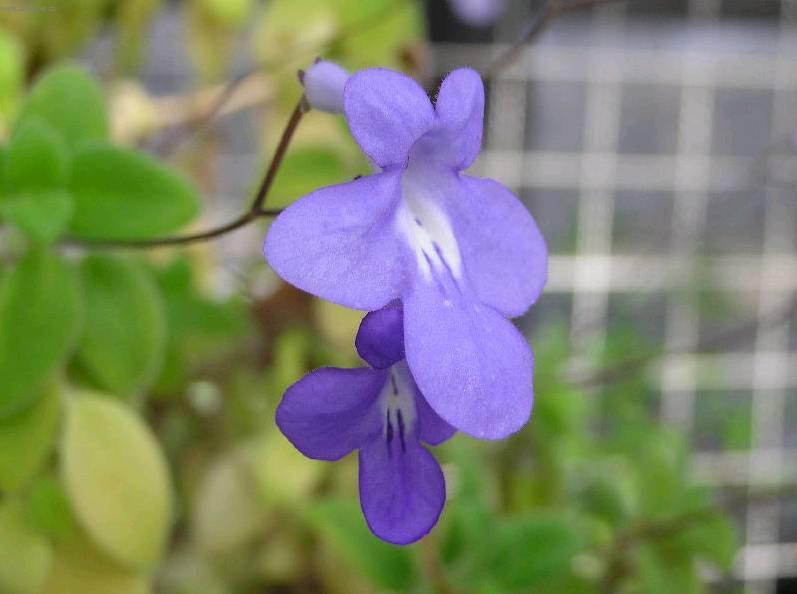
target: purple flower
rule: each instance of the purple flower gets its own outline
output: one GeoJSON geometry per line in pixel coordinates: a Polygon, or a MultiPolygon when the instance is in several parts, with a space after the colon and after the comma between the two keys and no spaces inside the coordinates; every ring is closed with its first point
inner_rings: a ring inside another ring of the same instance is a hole
{"type": "Polygon", "coordinates": [[[547,276],[547,253],[544,241],[527,209],[506,187],[494,181],[461,174],[478,156],[482,139],[484,91],[480,77],[471,69],[454,70],[443,82],[434,107],[424,91],[410,78],[386,69],[368,69],[352,75],[344,87],[344,109],[349,128],[362,149],[381,172],[347,183],[320,189],[291,205],[273,222],[264,247],[268,262],[285,280],[303,290],[350,308],[374,311],[399,298],[403,302],[406,357],[410,371],[432,408],[453,427],[479,438],[498,439],[517,431],[529,418],[532,402],[532,354],[526,340],[506,318],[521,315],[539,296],[547,276]]]}
{"type": "Polygon", "coordinates": [[[469,25],[477,27],[484,27],[492,24],[498,19],[504,8],[504,0],[450,0],[452,8],[457,17],[463,22],[469,25]]]}
{"type": "Polygon", "coordinates": [[[428,533],[438,520],[445,501],[445,482],[440,466],[420,441],[436,446],[451,437],[455,431],[431,409],[419,391],[403,358],[402,311],[397,305],[367,314],[361,324],[356,343],[359,353],[373,367],[360,369],[321,368],[307,375],[288,389],[276,412],[277,424],[288,439],[307,457],[322,460],[338,460],[354,450],[359,450],[359,478],[361,506],[369,527],[378,537],[395,544],[406,544],[416,541],[428,533]]]}

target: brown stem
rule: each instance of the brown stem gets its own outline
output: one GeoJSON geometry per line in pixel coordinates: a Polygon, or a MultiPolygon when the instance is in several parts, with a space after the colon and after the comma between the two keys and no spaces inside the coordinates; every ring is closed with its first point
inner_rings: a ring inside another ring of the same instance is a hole
{"type": "Polygon", "coordinates": [[[214,239],[245,226],[257,218],[275,216],[281,213],[280,209],[265,209],[263,206],[286,154],[291,141],[303,116],[309,108],[303,95],[293,111],[284,129],[269,166],[267,170],[249,209],[237,218],[223,225],[202,231],[185,235],[136,240],[102,240],[70,238],[65,242],[72,245],[80,245],[90,247],[113,248],[148,248],[190,244],[214,239]]]}
{"type": "MultiPolygon", "coordinates": [[[[198,115],[168,130],[153,142],[150,150],[162,156],[170,154],[178,147],[213,122],[247,80],[265,71],[278,72],[283,71],[286,67],[283,60],[262,62],[252,67],[227,83],[219,91],[208,107],[198,115]]],[[[346,38],[371,29],[375,25],[379,24],[399,13],[401,9],[410,4],[409,0],[396,0],[357,21],[345,25],[322,42],[300,43],[287,50],[287,55],[296,57],[305,56],[310,60],[346,38]]]]}
{"type": "Polygon", "coordinates": [[[541,15],[530,24],[528,28],[506,51],[491,62],[482,73],[485,78],[493,77],[509,67],[522,53],[526,46],[532,43],[537,37],[543,33],[557,16],[566,13],[584,11],[599,5],[622,1],[623,0],[572,0],[568,1],[558,0],[549,0],[541,15]]]}

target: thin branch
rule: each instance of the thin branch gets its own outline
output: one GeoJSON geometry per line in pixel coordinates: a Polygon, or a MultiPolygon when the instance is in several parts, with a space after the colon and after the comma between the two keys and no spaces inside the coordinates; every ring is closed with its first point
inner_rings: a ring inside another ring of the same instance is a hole
{"type": "Polygon", "coordinates": [[[164,246],[182,245],[207,241],[224,235],[247,225],[258,218],[275,216],[280,213],[280,209],[265,209],[264,204],[289,147],[290,143],[303,116],[309,108],[303,95],[293,111],[284,129],[269,166],[248,210],[237,218],[223,225],[206,230],[186,235],[137,240],[88,240],[73,238],[66,240],[69,244],[89,247],[108,248],[150,248],[164,246]]]}
{"type": "Polygon", "coordinates": [[[568,1],[558,0],[548,0],[546,5],[541,15],[529,25],[525,32],[502,54],[493,60],[482,72],[484,78],[492,78],[507,68],[519,58],[525,48],[533,42],[545,31],[555,18],[563,14],[584,11],[600,5],[619,2],[624,0],[572,0],[568,1]]]}
{"type": "MultiPolygon", "coordinates": [[[[224,109],[247,80],[267,70],[279,72],[285,68],[285,59],[273,62],[263,62],[254,66],[231,80],[219,90],[216,96],[204,112],[168,130],[153,143],[153,152],[162,156],[170,154],[183,143],[210,125],[224,109]]],[[[300,43],[289,49],[287,53],[296,56],[305,56],[309,59],[327,50],[344,39],[363,31],[367,31],[373,26],[391,18],[409,3],[409,0],[393,0],[395,1],[356,21],[343,26],[321,43],[300,43]]]]}
{"type": "Polygon", "coordinates": [[[150,150],[156,154],[163,156],[173,153],[182,143],[202,130],[214,120],[239,89],[242,84],[252,76],[254,72],[247,72],[232,79],[221,89],[204,112],[195,117],[176,125],[169,129],[152,143],[150,150]]]}

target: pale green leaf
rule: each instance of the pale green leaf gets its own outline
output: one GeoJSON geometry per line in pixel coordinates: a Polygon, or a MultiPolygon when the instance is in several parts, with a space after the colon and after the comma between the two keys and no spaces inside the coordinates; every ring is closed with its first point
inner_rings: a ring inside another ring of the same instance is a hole
{"type": "Polygon", "coordinates": [[[45,579],[50,566],[52,555],[51,547],[44,537],[36,532],[27,520],[25,508],[20,502],[11,500],[0,503],[0,591],[4,594],[38,594],[45,579]]]}
{"type": "Polygon", "coordinates": [[[81,392],[73,398],[69,407],[61,448],[63,481],[73,509],[80,524],[105,553],[127,566],[140,569],[151,568],[160,558],[164,550],[171,520],[172,507],[171,488],[167,465],[154,435],[134,411],[113,398],[81,392]]]}

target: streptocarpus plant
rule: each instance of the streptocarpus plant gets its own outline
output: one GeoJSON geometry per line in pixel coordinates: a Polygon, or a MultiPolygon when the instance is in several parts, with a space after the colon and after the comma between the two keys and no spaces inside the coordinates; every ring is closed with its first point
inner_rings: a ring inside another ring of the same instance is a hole
{"type": "MultiPolygon", "coordinates": [[[[374,311],[400,299],[403,312],[401,324],[390,332],[401,334],[405,375],[444,422],[479,439],[501,439],[519,430],[528,421],[532,404],[532,354],[527,342],[507,318],[522,314],[539,296],[547,276],[547,249],[532,216],[509,190],[497,182],[462,174],[475,160],[481,147],[485,91],[479,75],[470,69],[454,70],[442,83],[434,105],[413,79],[386,69],[365,70],[345,79],[345,72],[329,62],[317,62],[304,76],[310,102],[330,112],[342,109],[354,137],[378,171],[345,184],[320,189],[290,206],[272,224],[263,249],[271,266],[287,281],[306,291],[348,307],[374,311]]],[[[394,524],[384,530],[378,522],[391,514],[370,514],[368,468],[380,447],[388,459],[393,447],[390,439],[372,443],[361,449],[361,497],[366,517],[377,535],[397,543],[415,540],[428,529],[427,513],[417,513],[418,529],[400,533],[394,524]]],[[[321,376],[329,376],[330,400],[345,393],[332,379],[338,372],[316,371],[292,387],[286,396],[280,427],[303,452],[318,458],[316,450],[303,448],[284,412],[300,400],[295,394],[322,391],[321,376]]],[[[335,421],[339,404],[326,411],[319,397],[317,416],[301,421],[304,436],[335,421]]],[[[413,472],[392,474],[395,483],[380,486],[398,493],[412,493],[413,472]]],[[[349,398],[360,392],[362,401],[372,402],[378,389],[352,388],[349,398]]],[[[386,438],[394,426],[379,414],[370,429],[384,428],[386,438]]],[[[401,514],[403,526],[415,526],[401,514]]],[[[398,509],[415,509],[405,502],[398,509]]],[[[404,426],[398,431],[404,444],[404,426]]],[[[388,333],[381,340],[395,341],[388,333]]]]}

